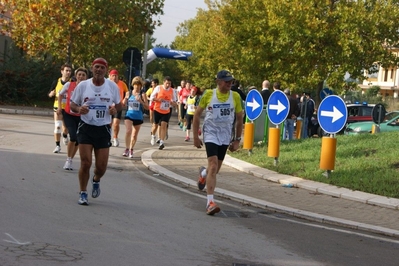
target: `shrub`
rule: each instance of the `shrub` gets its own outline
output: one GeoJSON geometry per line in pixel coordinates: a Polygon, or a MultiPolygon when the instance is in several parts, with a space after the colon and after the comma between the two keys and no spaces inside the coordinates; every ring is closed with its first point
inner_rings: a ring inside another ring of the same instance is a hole
{"type": "Polygon", "coordinates": [[[53,99],[48,98],[48,94],[52,81],[60,76],[59,63],[54,62],[50,59],[46,58],[30,58],[23,56],[19,50],[15,47],[10,49],[9,54],[7,54],[4,61],[0,65],[0,103],[5,104],[14,104],[33,105],[40,102],[50,106],[53,99]]]}

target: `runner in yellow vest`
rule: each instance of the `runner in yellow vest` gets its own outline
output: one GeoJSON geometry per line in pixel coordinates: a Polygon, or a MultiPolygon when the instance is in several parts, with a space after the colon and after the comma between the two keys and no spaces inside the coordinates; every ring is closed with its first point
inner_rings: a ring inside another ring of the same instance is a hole
{"type": "Polygon", "coordinates": [[[190,139],[190,134],[191,126],[196,108],[198,104],[198,96],[196,96],[197,90],[198,89],[194,86],[192,86],[190,91],[190,95],[187,98],[186,103],[184,108],[186,109],[186,136],[185,141],[189,141],[190,139]]]}
{"type": "Polygon", "coordinates": [[[68,143],[68,132],[66,127],[63,121],[63,115],[66,102],[66,95],[62,100],[62,107],[58,106],[58,101],[59,93],[63,87],[70,79],[72,71],[72,66],[69,64],[63,64],[61,67],[61,77],[53,82],[49,93],[49,97],[55,97],[54,106],[53,104],[54,114],[54,120],[55,124],[54,135],[56,146],[53,153],[60,153],[61,149],[60,145],[61,133],[63,133],[63,141],[66,146],[68,143]],[[58,108],[62,108],[62,114],[57,113],[58,108]]]}

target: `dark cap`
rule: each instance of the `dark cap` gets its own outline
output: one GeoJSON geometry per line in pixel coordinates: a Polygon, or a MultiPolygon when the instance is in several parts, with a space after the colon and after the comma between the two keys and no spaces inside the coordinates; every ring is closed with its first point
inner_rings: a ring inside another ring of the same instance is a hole
{"type": "Polygon", "coordinates": [[[233,75],[228,71],[226,70],[222,70],[217,73],[216,79],[225,81],[229,81],[234,80],[234,79],[233,75]]]}

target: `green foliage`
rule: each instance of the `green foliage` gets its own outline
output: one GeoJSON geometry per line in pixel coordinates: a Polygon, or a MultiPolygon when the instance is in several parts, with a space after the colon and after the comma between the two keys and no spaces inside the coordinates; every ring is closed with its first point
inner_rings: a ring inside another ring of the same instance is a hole
{"type": "Polygon", "coordinates": [[[399,7],[395,1],[337,1],[283,0],[279,1],[265,0],[231,0],[215,1],[207,0],[208,10],[199,10],[196,17],[181,24],[174,44],[178,49],[193,50],[194,57],[189,64],[180,63],[179,66],[186,76],[192,76],[196,82],[206,87],[213,86],[213,78],[217,71],[223,68],[229,69],[244,87],[251,85],[259,86],[264,79],[281,82],[283,87],[290,87],[295,94],[302,87],[318,96],[324,80],[338,94],[350,88],[344,81],[345,73],[350,73],[351,80],[364,80],[363,70],[371,68],[377,60],[380,65],[398,65],[399,58],[394,56],[388,48],[397,45],[399,34],[395,22],[399,14],[399,7]]]}
{"type": "Polygon", "coordinates": [[[264,145],[254,146],[252,155],[249,155],[247,150],[241,150],[229,154],[234,157],[265,168],[284,174],[300,177],[306,179],[370,193],[388,197],[399,198],[399,181],[397,177],[399,169],[399,159],[397,155],[399,144],[397,141],[398,136],[398,132],[388,132],[379,134],[365,134],[357,136],[351,136],[337,135],[337,142],[335,162],[335,166],[330,178],[327,178],[322,174],[326,171],[321,169],[319,165],[321,153],[321,145],[322,139],[318,138],[304,139],[306,140],[282,141],[280,144],[280,151],[279,162],[277,166],[274,165],[274,158],[267,157],[267,147],[264,145]]]}
{"type": "Polygon", "coordinates": [[[367,91],[363,94],[361,89],[359,89],[355,91],[347,91],[344,96],[342,96],[344,100],[348,103],[362,102],[366,102],[372,104],[382,103],[387,106],[383,101],[382,96],[377,93],[380,91],[378,91],[374,93],[367,93],[367,91]]]}
{"type": "Polygon", "coordinates": [[[369,89],[367,89],[365,94],[367,95],[365,96],[372,97],[374,96],[374,97],[378,95],[381,89],[379,86],[374,86],[370,87],[369,89]]]}
{"type": "Polygon", "coordinates": [[[58,63],[41,58],[27,58],[21,55],[21,50],[13,48],[10,52],[10,56],[0,65],[0,103],[28,105],[33,105],[40,102],[42,106],[51,106],[51,102],[54,102],[48,96],[51,84],[54,80],[60,76],[60,69],[61,63],[58,63]]]}
{"type": "Polygon", "coordinates": [[[152,32],[156,26],[160,24],[159,20],[152,20],[162,13],[164,0],[139,0],[131,1],[109,0],[89,0],[85,1],[67,0],[54,1],[50,0],[5,0],[5,8],[12,11],[12,24],[2,24],[10,33],[16,44],[30,55],[34,56],[48,54],[64,62],[70,62],[78,66],[89,66],[93,59],[100,56],[106,58],[112,67],[121,64],[123,51],[129,47],[143,48],[143,36],[145,32],[152,32]]]}

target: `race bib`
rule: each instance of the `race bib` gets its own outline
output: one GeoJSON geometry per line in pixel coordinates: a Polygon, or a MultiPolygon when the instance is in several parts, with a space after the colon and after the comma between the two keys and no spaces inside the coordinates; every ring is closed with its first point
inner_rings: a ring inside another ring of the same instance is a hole
{"type": "Polygon", "coordinates": [[[104,121],[107,114],[107,106],[103,105],[90,105],[89,108],[89,112],[92,118],[93,119],[98,122],[104,121]]]}
{"type": "Polygon", "coordinates": [[[170,103],[171,102],[167,101],[162,100],[160,105],[160,109],[163,110],[169,110],[170,108],[170,103]]]}
{"type": "Polygon", "coordinates": [[[140,109],[140,103],[136,101],[129,101],[128,108],[128,110],[137,111],[141,110],[140,109]]]}
{"type": "Polygon", "coordinates": [[[214,104],[212,108],[213,111],[212,112],[213,118],[215,122],[228,122],[230,118],[231,113],[231,109],[230,104],[214,104]]]}
{"type": "Polygon", "coordinates": [[[187,108],[187,112],[190,113],[194,113],[195,111],[195,105],[193,104],[189,104],[187,108]]]}

